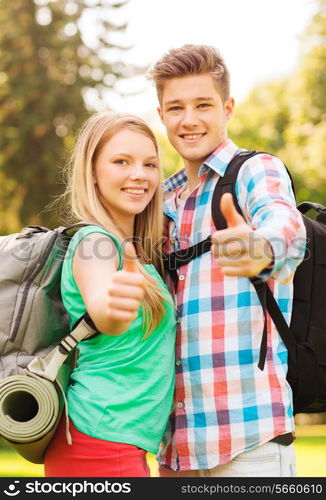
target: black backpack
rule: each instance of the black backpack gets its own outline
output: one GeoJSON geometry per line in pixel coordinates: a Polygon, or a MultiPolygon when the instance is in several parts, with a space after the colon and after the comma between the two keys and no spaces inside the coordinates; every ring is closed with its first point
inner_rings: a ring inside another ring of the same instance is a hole
{"type": "MultiPolygon", "coordinates": [[[[304,259],[296,270],[294,277],[294,288],[293,307],[290,326],[289,328],[268,285],[256,278],[251,278],[263,308],[265,317],[265,322],[260,351],[260,356],[258,367],[263,371],[267,349],[267,311],[271,317],[282,339],[288,350],[288,368],[287,379],[292,388],[293,394],[294,413],[304,412],[309,413],[326,411],[326,207],[316,203],[308,202],[302,202],[297,208],[303,214],[311,209],[318,212],[316,221],[302,214],[307,233],[307,245],[304,259]]],[[[225,219],[219,209],[222,195],[227,192],[232,193],[235,206],[241,215],[235,192],[235,185],[238,173],[244,162],[255,155],[265,153],[257,151],[242,151],[235,156],[228,165],[225,175],[218,180],[212,198],[212,217],[217,230],[226,229],[225,219]]],[[[177,285],[177,269],[206,252],[210,251],[211,241],[209,236],[207,239],[187,249],[180,250],[165,256],[165,267],[177,285]]]]}

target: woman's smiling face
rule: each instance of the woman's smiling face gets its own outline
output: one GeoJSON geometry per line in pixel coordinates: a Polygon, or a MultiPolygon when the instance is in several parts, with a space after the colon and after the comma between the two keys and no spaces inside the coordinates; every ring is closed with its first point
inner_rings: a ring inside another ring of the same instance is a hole
{"type": "Polygon", "coordinates": [[[94,166],[94,180],[100,195],[101,202],[117,222],[135,217],[135,215],[142,213],[151,200],[160,180],[158,165],[159,161],[155,145],[150,138],[141,133],[126,128],[116,133],[102,148],[96,158],[94,166]]]}

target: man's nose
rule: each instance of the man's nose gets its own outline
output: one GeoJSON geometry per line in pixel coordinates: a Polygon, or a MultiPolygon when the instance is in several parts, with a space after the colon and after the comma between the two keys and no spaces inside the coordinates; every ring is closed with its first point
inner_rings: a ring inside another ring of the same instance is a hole
{"type": "Polygon", "coordinates": [[[183,113],[182,120],[182,125],[185,127],[193,127],[197,126],[198,122],[198,119],[195,110],[194,110],[191,108],[185,108],[183,113]]]}

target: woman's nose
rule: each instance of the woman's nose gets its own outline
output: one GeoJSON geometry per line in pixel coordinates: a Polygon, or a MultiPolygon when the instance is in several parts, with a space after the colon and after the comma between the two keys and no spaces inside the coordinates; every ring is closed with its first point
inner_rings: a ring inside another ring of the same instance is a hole
{"type": "Polygon", "coordinates": [[[130,177],[132,179],[145,179],[146,177],[146,172],[142,164],[134,164],[131,170],[130,177]]]}

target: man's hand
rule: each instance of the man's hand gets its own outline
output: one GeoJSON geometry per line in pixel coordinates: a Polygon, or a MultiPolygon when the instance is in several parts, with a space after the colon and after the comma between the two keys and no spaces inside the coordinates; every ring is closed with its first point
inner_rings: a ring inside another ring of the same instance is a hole
{"type": "Polygon", "coordinates": [[[220,208],[227,224],[227,229],[216,231],[212,236],[212,252],[216,259],[217,263],[221,266],[223,275],[234,276],[251,277],[256,275],[269,266],[273,261],[273,252],[271,246],[265,238],[257,234],[246,222],[236,209],[233,202],[232,194],[226,193],[222,196],[220,208]]]}

